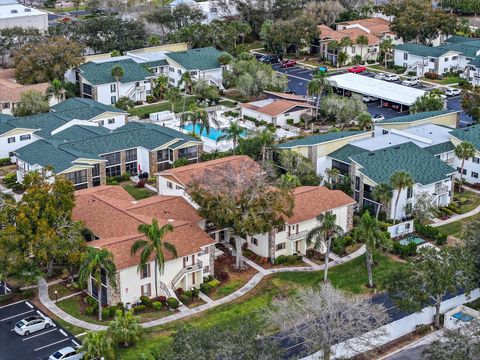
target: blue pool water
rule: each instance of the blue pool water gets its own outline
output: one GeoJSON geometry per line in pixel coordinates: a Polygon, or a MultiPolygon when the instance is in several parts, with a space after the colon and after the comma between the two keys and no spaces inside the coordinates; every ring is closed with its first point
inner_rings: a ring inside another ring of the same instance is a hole
{"type": "Polygon", "coordinates": [[[405,239],[404,239],[400,241],[400,244],[403,245],[407,245],[412,242],[413,242],[418,245],[425,243],[426,242],[422,239],[418,237],[410,237],[405,239]]]}
{"type": "Polygon", "coordinates": [[[453,315],[453,317],[459,320],[467,322],[472,321],[474,318],[470,315],[462,312],[458,312],[453,315]]]}
{"type": "MultiPolygon", "coordinates": [[[[195,133],[205,137],[212,140],[217,141],[218,138],[224,134],[224,133],[223,129],[217,129],[211,126],[208,135],[206,131],[205,128],[201,134],[200,133],[200,125],[196,123],[195,128],[195,133]]],[[[193,124],[187,124],[182,127],[189,132],[193,132],[193,124]]],[[[242,131],[241,137],[245,137],[246,135],[246,131],[242,131]]]]}

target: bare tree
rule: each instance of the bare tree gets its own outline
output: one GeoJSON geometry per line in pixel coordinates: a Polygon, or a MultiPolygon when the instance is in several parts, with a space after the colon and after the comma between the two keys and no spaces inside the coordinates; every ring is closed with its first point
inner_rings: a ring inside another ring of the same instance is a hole
{"type": "Polygon", "coordinates": [[[337,0],[327,0],[323,2],[308,2],[305,7],[304,12],[308,15],[312,15],[319,24],[324,24],[330,26],[335,23],[335,21],[339,16],[345,9],[337,0]]]}
{"type": "Polygon", "coordinates": [[[430,220],[435,214],[436,207],[434,204],[434,196],[429,194],[428,192],[420,192],[415,195],[415,203],[412,209],[412,214],[416,221],[422,224],[427,224],[430,220]]]}
{"type": "Polygon", "coordinates": [[[388,316],[383,306],[372,304],[370,300],[359,296],[347,296],[327,283],[315,288],[308,288],[299,290],[298,294],[293,298],[274,300],[273,307],[266,309],[263,314],[266,321],[276,328],[280,328],[288,337],[296,340],[304,345],[309,354],[322,351],[324,360],[329,360],[333,354],[332,346],[343,342],[350,350],[360,352],[377,340],[386,334],[378,328],[387,322],[388,316]]]}

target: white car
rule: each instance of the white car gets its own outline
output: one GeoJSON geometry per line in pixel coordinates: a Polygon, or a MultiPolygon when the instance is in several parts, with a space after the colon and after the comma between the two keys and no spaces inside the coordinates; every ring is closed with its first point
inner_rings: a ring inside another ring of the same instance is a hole
{"type": "Polygon", "coordinates": [[[379,73],[375,75],[374,78],[376,79],[383,80],[385,78],[385,74],[383,73],[379,73]]]}
{"type": "Polygon", "coordinates": [[[51,355],[48,359],[49,360],[79,360],[83,359],[84,355],[83,353],[78,353],[78,351],[71,347],[66,347],[57,351],[51,355]]]}
{"type": "Polygon", "coordinates": [[[446,89],[445,90],[445,95],[450,96],[457,96],[461,94],[461,90],[460,89],[452,88],[448,88],[446,89]]]}
{"type": "Polygon", "coordinates": [[[362,101],[367,103],[372,102],[378,101],[378,98],[377,98],[370,96],[364,96],[363,98],[362,96],[362,101]]]}
{"type": "Polygon", "coordinates": [[[418,77],[407,77],[406,79],[402,81],[402,85],[409,86],[413,86],[418,85],[420,81],[418,77]]]}
{"type": "Polygon", "coordinates": [[[49,328],[55,326],[53,322],[50,318],[42,316],[31,316],[18,321],[15,325],[14,329],[17,334],[22,336],[26,336],[34,332],[49,328]]]}
{"type": "Polygon", "coordinates": [[[381,114],[376,114],[372,116],[372,120],[374,123],[379,122],[385,120],[385,117],[381,114]]]}
{"type": "Polygon", "coordinates": [[[399,76],[395,74],[385,74],[384,79],[386,81],[396,81],[400,80],[399,76]]]}

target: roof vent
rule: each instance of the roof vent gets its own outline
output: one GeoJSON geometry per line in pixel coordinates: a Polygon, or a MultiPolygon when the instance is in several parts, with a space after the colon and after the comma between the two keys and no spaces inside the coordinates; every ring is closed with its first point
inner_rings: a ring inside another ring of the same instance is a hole
{"type": "Polygon", "coordinates": [[[137,201],[135,200],[130,202],[133,204],[137,204],[137,201]]]}
{"type": "Polygon", "coordinates": [[[168,219],[168,223],[172,225],[173,225],[174,221],[174,219],[168,219]]]}
{"type": "Polygon", "coordinates": [[[27,12],[31,12],[31,9],[29,8],[25,8],[25,10],[23,11],[27,12]]]}
{"type": "Polygon", "coordinates": [[[18,13],[18,10],[17,9],[13,9],[12,8],[11,13],[18,13]]]}

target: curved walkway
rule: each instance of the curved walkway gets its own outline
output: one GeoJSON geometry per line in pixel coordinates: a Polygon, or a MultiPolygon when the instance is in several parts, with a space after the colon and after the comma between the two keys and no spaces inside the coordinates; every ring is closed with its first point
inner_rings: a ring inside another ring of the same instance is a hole
{"type": "MultiPolygon", "coordinates": [[[[312,266],[296,267],[290,267],[267,269],[261,267],[252,261],[244,259],[246,263],[253,267],[258,271],[242,288],[227,296],[217,300],[213,300],[197,307],[183,311],[175,313],[171,315],[141,324],[144,328],[148,328],[164,324],[191,316],[237,299],[244,295],[254,288],[265,276],[277,273],[286,272],[296,272],[317,271],[324,270],[325,264],[319,265],[314,263],[307,259],[303,261],[312,266]]],[[[48,287],[45,279],[39,279],[39,300],[47,309],[65,321],[76,326],[89,330],[105,330],[106,326],[89,323],[78,319],[66,313],[57,306],[48,296],[48,287]]],[[[365,244],[363,246],[351,254],[341,258],[333,257],[329,264],[329,268],[348,262],[364,254],[365,252],[365,244]]]]}
{"type": "Polygon", "coordinates": [[[479,213],[480,213],[480,206],[479,206],[474,209],[468,212],[463,214],[455,215],[445,220],[442,220],[431,224],[432,227],[437,227],[448,224],[453,223],[460,220],[473,216],[479,213]]]}

